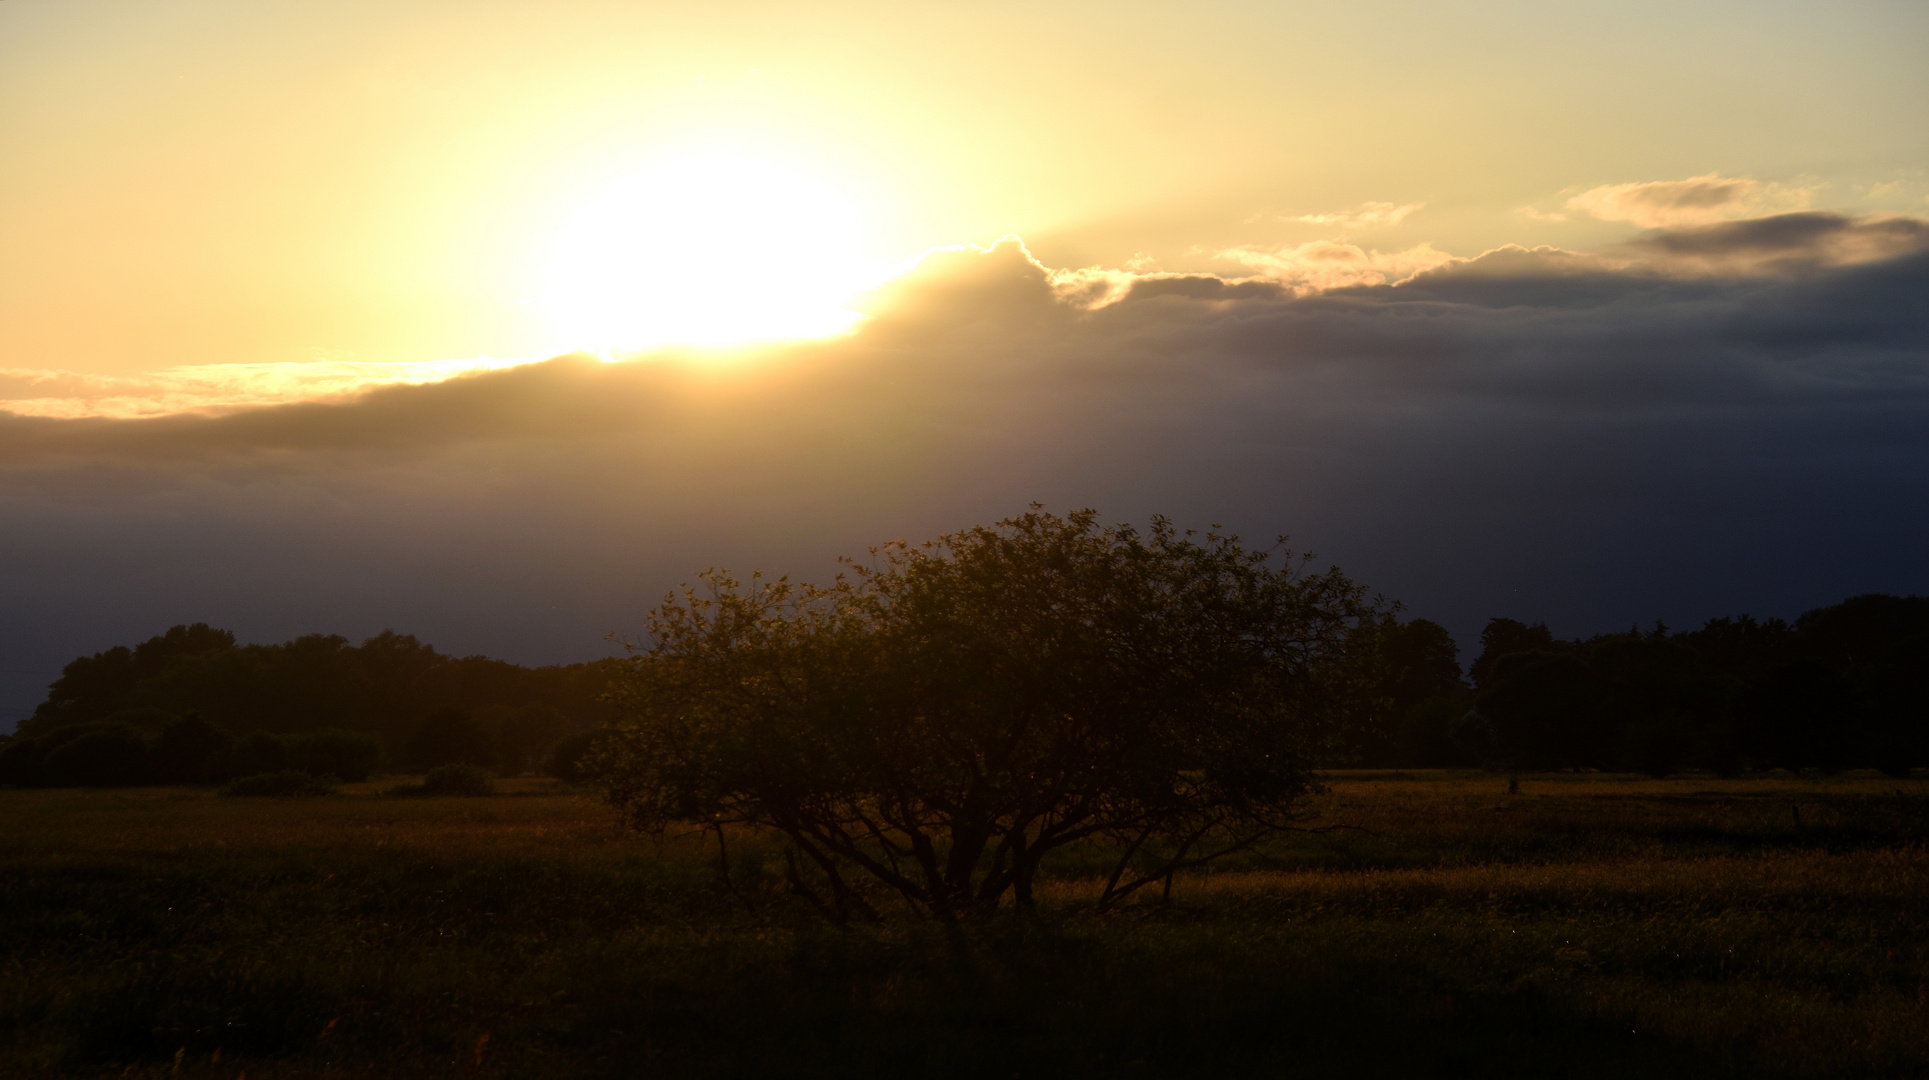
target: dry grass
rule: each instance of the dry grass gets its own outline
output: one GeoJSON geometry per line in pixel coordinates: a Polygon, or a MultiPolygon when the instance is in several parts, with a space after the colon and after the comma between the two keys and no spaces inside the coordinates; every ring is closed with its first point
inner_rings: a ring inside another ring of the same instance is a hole
{"type": "Polygon", "coordinates": [[[740,836],[734,874],[754,913],[716,885],[712,848],[626,835],[610,810],[547,781],[510,781],[492,798],[392,799],[389,780],[310,799],[229,799],[192,791],[0,791],[0,1075],[387,1076],[1095,1075],[1734,1076],[1929,1076],[1929,791],[1924,783],[1865,776],[1742,779],[1527,776],[1511,796],[1504,775],[1340,773],[1310,806],[1309,826],[1349,828],[1292,836],[1241,861],[1177,881],[1170,906],[1147,900],[1102,918],[1089,909],[1098,888],[1074,855],[1045,887],[1043,925],[997,924],[951,940],[907,918],[842,934],[824,928],[781,895],[771,840],[740,836]]]}

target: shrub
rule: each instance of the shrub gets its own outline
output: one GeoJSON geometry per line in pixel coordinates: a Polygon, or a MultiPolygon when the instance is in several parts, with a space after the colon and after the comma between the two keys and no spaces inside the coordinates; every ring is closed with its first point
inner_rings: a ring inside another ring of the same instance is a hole
{"type": "Polygon", "coordinates": [[[405,784],[389,790],[389,794],[403,796],[487,796],[495,794],[495,785],[489,772],[475,765],[464,763],[456,763],[438,767],[430,771],[420,784],[405,784]]]}
{"type": "Polygon", "coordinates": [[[422,784],[403,789],[400,793],[427,796],[486,796],[494,794],[494,783],[488,772],[472,764],[457,763],[438,767],[428,772],[422,784]]]}
{"type": "Polygon", "coordinates": [[[222,777],[233,753],[234,739],[227,731],[203,719],[196,713],[165,726],[155,743],[153,754],[156,778],[159,782],[190,784],[212,782],[222,777]]]}
{"type": "Polygon", "coordinates": [[[37,783],[39,778],[39,759],[41,751],[41,740],[15,737],[0,752],[0,785],[26,787],[37,783]]]}
{"type": "Polygon", "coordinates": [[[456,709],[443,709],[429,715],[419,725],[409,741],[406,758],[413,767],[427,769],[449,764],[464,763],[480,766],[492,765],[495,761],[494,748],[487,728],[467,713],[456,709]]]}
{"type": "Polygon", "coordinates": [[[290,797],[327,795],[334,791],[334,777],[316,778],[297,768],[245,776],[232,781],[221,788],[220,793],[227,796],[258,797],[290,797]]]}
{"type": "Polygon", "coordinates": [[[545,775],[570,783],[582,783],[590,778],[585,768],[599,732],[592,731],[578,733],[564,738],[551,749],[545,760],[543,770],[545,775]]]}
{"type": "Polygon", "coordinates": [[[546,753],[566,733],[574,727],[557,709],[544,705],[526,705],[518,706],[494,705],[481,710],[476,716],[489,734],[489,744],[494,753],[493,763],[501,776],[507,776],[542,770],[546,761],[546,753]]]}
{"type": "Polygon", "coordinates": [[[118,725],[103,725],[67,741],[45,753],[39,762],[40,782],[53,786],[125,786],[141,783],[148,779],[150,756],[148,744],[134,730],[118,725]]]}
{"type": "Polygon", "coordinates": [[[286,743],[276,736],[265,732],[253,732],[242,738],[235,748],[227,770],[229,775],[246,777],[260,774],[280,772],[290,768],[286,743]]]}

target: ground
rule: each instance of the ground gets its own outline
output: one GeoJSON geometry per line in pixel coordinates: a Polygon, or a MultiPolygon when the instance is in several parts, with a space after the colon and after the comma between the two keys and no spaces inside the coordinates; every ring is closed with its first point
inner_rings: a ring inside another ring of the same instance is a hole
{"type": "Polygon", "coordinates": [[[734,838],[731,889],[720,885],[714,844],[627,834],[609,808],[551,781],[507,781],[493,798],[395,798],[390,778],[317,799],[242,799],[185,789],[0,791],[0,1076],[378,1076],[1277,1076],[1929,1076],[1929,781],[1875,776],[1647,779],[1589,774],[1522,776],[1517,795],[1497,773],[1333,773],[1303,832],[1107,916],[1089,910],[1098,887],[1077,852],[1053,867],[1035,923],[1006,919],[951,936],[898,911],[882,925],[836,931],[780,893],[778,845],[755,835],[734,838]]]}

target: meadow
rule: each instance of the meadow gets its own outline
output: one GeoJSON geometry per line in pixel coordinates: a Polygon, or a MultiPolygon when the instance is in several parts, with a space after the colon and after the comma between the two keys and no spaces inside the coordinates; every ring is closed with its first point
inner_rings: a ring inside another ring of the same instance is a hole
{"type": "Polygon", "coordinates": [[[1331,773],[1303,831],[1101,916],[1090,908],[1099,886],[1079,851],[1053,865],[1037,921],[999,920],[952,934],[900,911],[878,924],[835,930],[780,890],[781,849],[757,835],[733,836],[726,884],[713,842],[629,833],[609,808],[553,780],[505,780],[494,797],[395,799],[389,777],[316,798],[245,799],[186,789],[0,790],[0,1076],[269,1077],[329,1076],[957,1076],[990,1077],[1176,1076],[1893,1077],[1929,1075],[1929,782],[1875,775],[1639,778],[1591,773],[1507,776],[1486,772],[1331,773]]]}

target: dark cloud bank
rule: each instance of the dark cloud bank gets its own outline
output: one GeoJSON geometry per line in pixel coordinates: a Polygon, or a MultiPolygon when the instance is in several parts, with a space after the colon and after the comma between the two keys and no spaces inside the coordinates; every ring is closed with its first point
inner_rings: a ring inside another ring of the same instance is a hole
{"type": "MultiPolygon", "coordinates": [[[[1831,270],[1825,252],[1877,227],[1827,214],[1646,236],[1646,251],[1686,252],[1696,273],[1623,268],[1558,252],[1508,249],[1391,287],[1346,289],[1297,299],[1262,284],[1167,276],[1138,280],[1123,300],[1091,312],[1062,301],[1017,244],[937,256],[877,299],[878,318],[852,339],[780,349],[722,368],[675,356],[613,366],[576,357],[432,386],[383,389],[349,403],[133,422],[0,419],[4,643],[13,714],[29,709],[64,659],[204,619],[262,641],[318,630],[358,637],[392,626],[451,650],[539,663],[598,655],[668,587],[712,563],[827,576],[833,557],[891,537],[921,538],[1044,503],[1139,520],[1154,512],[1263,539],[1281,533],[1467,638],[1492,614],[1546,620],[1564,635],[1740,612],[1784,616],[1861,591],[1929,592],[1929,263],[1920,223],[1878,224],[1886,258],[1831,270]]],[[[748,305],[768,282],[734,282],[748,305]]]]}

